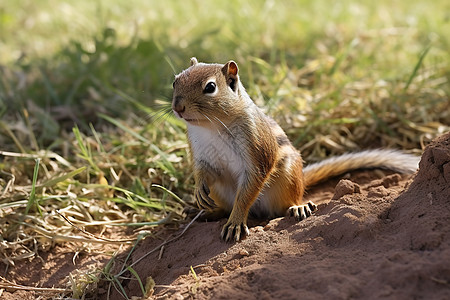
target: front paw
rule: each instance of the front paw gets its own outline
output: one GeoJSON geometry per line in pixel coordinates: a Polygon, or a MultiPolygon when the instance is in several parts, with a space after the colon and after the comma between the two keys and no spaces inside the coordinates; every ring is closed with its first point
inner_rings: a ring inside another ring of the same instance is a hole
{"type": "Polygon", "coordinates": [[[221,235],[222,239],[226,241],[227,242],[236,241],[236,242],[246,235],[249,235],[249,230],[246,224],[242,222],[240,222],[236,223],[230,220],[228,220],[228,221],[224,226],[222,230],[221,235]]]}
{"type": "Polygon", "coordinates": [[[308,202],[308,203],[301,205],[296,206],[298,205],[291,206],[288,210],[289,215],[295,217],[296,220],[299,221],[303,220],[312,215],[313,212],[317,210],[317,205],[315,204],[311,201],[308,202]]]}
{"type": "Polygon", "coordinates": [[[217,206],[214,201],[214,200],[209,197],[210,190],[209,189],[206,185],[207,184],[201,184],[200,186],[196,188],[195,193],[195,199],[197,204],[199,208],[208,210],[212,210],[216,208],[217,206]]]}

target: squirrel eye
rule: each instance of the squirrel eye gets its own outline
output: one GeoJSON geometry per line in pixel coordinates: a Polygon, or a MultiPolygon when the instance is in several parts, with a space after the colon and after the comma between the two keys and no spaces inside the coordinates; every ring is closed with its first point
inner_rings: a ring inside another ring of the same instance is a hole
{"type": "Polygon", "coordinates": [[[214,93],[216,89],[216,85],[215,83],[211,81],[212,82],[208,82],[203,91],[203,93],[209,93],[207,94],[214,93]]]}
{"type": "Polygon", "coordinates": [[[175,81],[173,81],[172,86],[174,89],[175,87],[175,81]]]}

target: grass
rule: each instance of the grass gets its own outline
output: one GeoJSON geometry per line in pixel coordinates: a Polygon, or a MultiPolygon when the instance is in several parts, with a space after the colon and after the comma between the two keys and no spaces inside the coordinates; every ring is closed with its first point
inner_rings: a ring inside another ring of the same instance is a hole
{"type": "MultiPolygon", "coordinates": [[[[94,248],[118,228],[135,228],[134,240],[140,232],[161,224],[180,222],[185,199],[190,200],[193,182],[186,153],[187,147],[183,124],[166,113],[170,102],[173,75],[187,67],[192,55],[205,62],[225,62],[232,58],[239,64],[241,77],[252,98],[281,124],[308,162],[348,151],[378,147],[401,148],[418,154],[430,140],[450,129],[450,62],[449,58],[450,4],[443,0],[426,3],[422,1],[342,1],[331,5],[329,1],[186,1],[89,1],[65,2],[53,0],[0,2],[0,257],[4,264],[14,265],[18,260],[30,259],[60,243],[70,248],[82,244],[85,249],[94,248]]],[[[87,287],[74,282],[77,297],[81,297],[87,287]]]]}

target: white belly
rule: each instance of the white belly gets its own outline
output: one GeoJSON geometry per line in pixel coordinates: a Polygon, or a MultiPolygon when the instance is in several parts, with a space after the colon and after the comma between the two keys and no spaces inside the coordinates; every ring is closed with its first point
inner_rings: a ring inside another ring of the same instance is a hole
{"type": "Polygon", "coordinates": [[[235,197],[237,188],[242,181],[245,167],[243,159],[237,145],[233,145],[232,141],[228,134],[224,133],[220,133],[216,130],[188,124],[188,133],[191,144],[192,152],[194,158],[197,162],[202,161],[206,163],[215,170],[216,175],[220,177],[218,181],[221,183],[209,188],[214,188],[217,193],[232,207],[235,197]]]}

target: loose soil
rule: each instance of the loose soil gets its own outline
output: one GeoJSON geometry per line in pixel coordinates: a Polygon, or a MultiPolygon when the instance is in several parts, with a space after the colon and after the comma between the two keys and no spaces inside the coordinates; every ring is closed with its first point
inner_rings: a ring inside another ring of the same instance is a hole
{"type": "MultiPolygon", "coordinates": [[[[130,259],[132,263],[147,255],[133,267],[145,284],[153,279],[156,285],[148,299],[450,299],[450,133],[439,137],[425,149],[417,175],[406,176],[378,171],[355,172],[316,187],[308,192],[306,199],[319,203],[319,210],[311,217],[299,223],[288,217],[250,224],[250,235],[240,243],[229,244],[220,240],[219,233],[226,220],[210,222],[194,222],[189,227],[175,230],[163,229],[158,238],[146,238],[134,251],[130,259]],[[148,255],[163,242],[180,234],[186,228],[184,235],[148,255]]],[[[58,246],[49,253],[42,253],[41,258],[5,270],[4,264],[0,270],[6,278],[22,284],[43,287],[66,286],[68,272],[94,265],[105,266],[106,256],[85,254],[72,262],[73,254],[58,246]]],[[[142,297],[142,292],[138,281],[129,273],[124,273],[126,277],[135,279],[123,279],[122,284],[128,296],[142,297]]],[[[46,295],[28,291],[2,292],[2,299],[46,299],[46,295]]],[[[124,299],[115,289],[103,284],[91,296],[95,299],[117,299],[124,299]]],[[[117,257],[116,266],[120,266],[130,250],[117,257]]]]}

